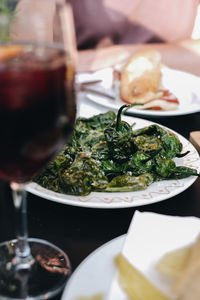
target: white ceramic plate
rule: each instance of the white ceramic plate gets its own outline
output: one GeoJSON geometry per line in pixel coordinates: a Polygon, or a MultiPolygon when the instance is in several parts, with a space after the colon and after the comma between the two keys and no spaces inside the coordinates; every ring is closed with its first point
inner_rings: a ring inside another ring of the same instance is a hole
{"type": "MultiPolygon", "coordinates": [[[[178,110],[168,111],[144,110],[140,110],[136,108],[131,108],[128,112],[136,115],[149,116],[162,117],[184,115],[199,112],[200,110],[200,77],[196,76],[192,74],[177,70],[164,67],[162,69],[162,86],[170,91],[176,95],[179,100],[180,104],[178,110]]],[[[114,93],[112,90],[113,74],[113,70],[111,68],[107,68],[98,71],[86,77],[82,74],[77,77],[79,81],[89,80],[96,79],[102,79],[102,83],[96,88],[102,87],[102,89],[114,95],[114,93]]],[[[121,105],[126,104],[119,99],[111,100],[102,96],[98,96],[94,94],[87,93],[86,97],[93,102],[110,109],[118,110],[121,105]]],[[[91,88],[95,88],[94,86],[91,88]]]]}
{"type": "Polygon", "coordinates": [[[99,293],[104,295],[108,290],[115,273],[114,258],[117,254],[119,254],[123,246],[125,239],[125,235],[123,235],[110,241],[102,246],[96,250],[85,259],[78,267],[74,272],[72,276],[68,282],[64,290],[61,300],[74,300],[78,297],[88,297],[99,293]]]}
{"type": "Polygon", "coordinates": [[[130,224],[127,235],[121,236],[110,241],[99,248],[87,257],[78,267],[72,275],[63,292],[62,300],[75,300],[80,297],[90,297],[99,294],[106,296],[102,299],[123,300],[128,300],[118,281],[114,259],[118,253],[122,253],[126,259],[153,284],[166,295],[173,299],[171,291],[172,281],[157,270],[157,264],[166,253],[185,247],[194,243],[199,236],[200,228],[200,219],[195,217],[188,217],[170,216],[148,212],[142,212],[136,211],[130,224]]]}
{"type": "MultiPolygon", "coordinates": [[[[170,180],[158,182],[155,182],[152,184],[144,191],[112,193],[100,192],[93,192],[87,196],[76,196],[63,194],[54,192],[50,190],[46,189],[35,183],[31,183],[26,186],[27,191],[40,197],[61,203],[71,205],[84,207],[99,208],[120,208],[133,207],[145,205],[155,203],[172,197],[186,190],[189,186],[193,184],[196,179],[196,176],[192,176],[187,178],[179,180],[170,180]]],[[[176,133],[183,145],[183,152],[190,150],[189,154],[182,158],[175,159],[176,165],[182,165],[194,168],[200,171],[200,159],[198,154],[196,150],[191,143],[182,136],[176,133]]],[[[122,118],[131,124],[136,123],[135,128],[139,128],[153,124],[153,122],[145,120],[138,118],[128,117],[126,116],[122,118]]]]}

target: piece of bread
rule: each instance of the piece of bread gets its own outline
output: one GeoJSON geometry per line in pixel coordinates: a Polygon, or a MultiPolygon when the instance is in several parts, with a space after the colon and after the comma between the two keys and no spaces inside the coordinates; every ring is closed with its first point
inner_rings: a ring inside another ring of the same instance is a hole
{"type": "Polygon", "coordinates": [[[162,96],[162,92],[159,89],[162,74],[160,69],[161,65],[161,56],[159,52],[155,50],[148,50],[150,51],[141,52],[130,59],[125,65],[121,73],[120,95],[122,100],[130,104],[135,103],[139,103],[144,104],[154,99],[157,99],[162,96]]]}
{"type": "Polygon", "coordinates": [[[191,252],[186,265],[182,272],[179,276],[174,283],[172,287],[172,291],[176,293],[178,296],[178,300],[199,300],[200,298],[200,236],[199,236],[193,245],[191,249],[191,252]]]}
{"type": "Polygon", "coordinates": [[[160,272],[170,278],[174,280],[173,281],[171,288],[172,293],[176,296],[175,299],[180,300],[200,300],[200,234],[194,243],[187,246],[165,254],[162,258],[157,264],[157,268],[160,272]]]}

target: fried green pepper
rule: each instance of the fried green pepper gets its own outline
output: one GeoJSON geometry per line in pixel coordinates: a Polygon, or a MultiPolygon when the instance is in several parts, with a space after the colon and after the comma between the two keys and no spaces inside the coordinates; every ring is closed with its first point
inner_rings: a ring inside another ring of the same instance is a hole
{"type": "Polygon", "coordinates": [[[153,181],[153,175],[150,173],[146,173],[139,176],[134,176],[123,174],[125,175],[118,176],[112,179],[110,183],[107,186],[104,191],[109,192],[122,192],[137,191],[146,189],[153,181]]]}
{"type": "Polygon", "coordinates": [[[119,110],[117,116],[117,121],[112,124],[112,125],[107,127],[104,131],[105,138],[109,150],[110,158],[111,159],[120,163],[128,160],[130,156],[135,150],[134,141],[133,143],[132,134],[132,127],[126,122],[121,119],[122,114],[124,108],[127,108],[127,105],[123,105],[119,110]]]}
{"type": "Polygon", "coordinates": [[[134,143],[137,148],[138,151],[148,152],[146,153],[157,151],[159,152],[162,148],[162,143],[160,139],[156,136],[151,136],[144,134],[145,135],[141,135],[134,138],[134,143]]]}
{"type": "Polygon", "coordinates": [[[133,176],[134,175],[140,175],[151,171],[154,165],[153,157],[151,155],[141,151],[137,151],[137,152],[133,154],[129,161],[125,163],[122,167],[124,173],[131,172],[133,176]]]}
{"type": "Polygon", "coordinates": [[[199,174],[198,174],[196,169],[191,168],[183,166],[178,166],[173,170],[175,171],[171,174],[170,179],[181,179],[186,178],[190,176],[199,176],[199,174]]]}
{"type": "Polygon", "coordinates": [[[38,183],[42,186],[57,192],[59,191],[59,182],[60,174],[62,174],[63,170],[69,168],[73,161],[71,157],[67,154],[66,155],[62,153],[61,154],[57,156],[54,160],[49,163],[46,168],[39,173],[34,179],[34,181],[38,183]]]}
{"type": "Polygon", "coordinates": [[[60,190],[65,193],[69,194],[80,195],[85,195],[89,194],[93,190],[98,189],[102,189],[106,187],[108,183],[108,181],[103,171],[99,167],[99,163],[84,153],[80,153],[69,168],[65,170],[60,178],[60,190]]]}
{"type": "Polygon", "coordinates": [[[181,154],[182,148],[182,144],[176,135],[171,131],[160,126],[156,124],[154,124],[147,127],[142,128],[134,131],[133,134],[136,137],[143,135],[157,136],[160,140],[162,146],[162,150],[159,155],[163,158],[173,158],[187,154],[188,152],[184,154],[181,154]]]}
{"type": "Polygon", "coordinates": [[[170,159],[166,159],[156,158],[155,161],[155,173],[160,177],[164,178],[168,178],[174,173],[176,166],[175,162],[174,161],[170,159]]]}

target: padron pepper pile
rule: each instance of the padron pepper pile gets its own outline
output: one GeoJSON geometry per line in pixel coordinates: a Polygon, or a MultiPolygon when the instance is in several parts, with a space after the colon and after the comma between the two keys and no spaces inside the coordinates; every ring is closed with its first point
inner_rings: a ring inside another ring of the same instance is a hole
{"type": "Polygon", "coordinates": [[[172,132],[155,124],[140,129],[134,130],[132,126],[121,119],[121,114],[131,106],[123,105],[119,110],[117,115],[111,111],[88,118],[78,118],[75,125],[71,140],[59,155],[52,161],[48,165],[33,181],[48,189],[61,193],[75,195],[88,195],[91,191],[106,192],[122,192],[144,190],[154,182],[169,179],[179,179],[188,177],[193,175],[198,176],[197,170],[183,166],[177,166],[173,160],[176,157],[181,157],[189,153],[182,153],[182,144],[176,135],[172,132]]]}

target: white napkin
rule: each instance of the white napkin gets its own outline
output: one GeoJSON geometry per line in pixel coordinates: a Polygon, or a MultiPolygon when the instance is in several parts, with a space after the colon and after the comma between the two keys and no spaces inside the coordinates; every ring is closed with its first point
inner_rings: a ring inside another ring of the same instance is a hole
{"type": "MultiPolygon", "coordinates": [[[[156,286],[164,293],[169,296],[173,297],[170,293],[170,288],[171,282],[157,271],[155,267],[157,263],[164,254],[168,252],[187,245],[194,242],[200,232],[200,219],[193,217],[181,217],[161,215],[149,212],[142,212],[136,211],[131,222],[122,252],[122,253],[129,261],[133,265],[141,272],[156,286]]],[[[119,286],[116,273],[109,291],[105,298],[107,300],[124,300],[128,299],[125,294],[119,286]]]]}
{"type": "MultiPolygon", "coordinates": [[[[77,84],[81,84],[85,82],[92,82],[95,80],[101,80],[101,82],[93,85],[91,85],[91,88],[95,90],[104,90],[114,96],[114,92],[112,88],[113,80],[113,69],[111,68],[104,68],[106,69],[102,69],[95,72],[85,73],[78,73],[76,76],[76,82],[77,84]]],[[[107,112],[109,110],[106,105],[105,107],[101,105],[101,101],[98,103],[89,100],[86,96],[89,93],[85,92],[79,92],[77,98],[77,117],[79,116],[90,117],[96,114],[103,113],[107,112]]],[[[102,101],[103,96],[99,96],[102,101]]],[[[107,101],[111,101],[108,99],[104,100],[107,101]]]]}
{"type": "Polygon", "coordinates": [[[97,86],[100,85],[104,88],[111,88],[113,81],[113,68],[110,67],[110,68],[101,69],[95,72],[84,73],[78,73],[76,76],[76,82],[80,84],[86,82],[86,81],[88,82],[96,80],[101,80],[101,83],[99,84],[97,84],[97,86]]]}

